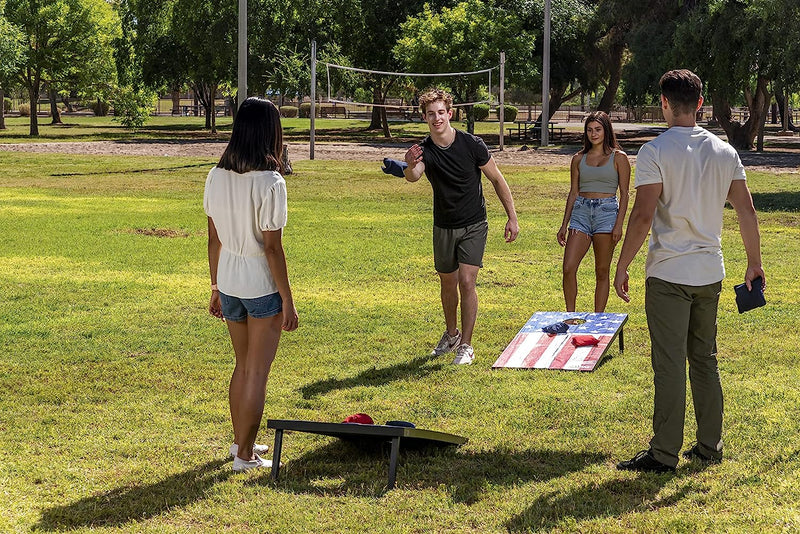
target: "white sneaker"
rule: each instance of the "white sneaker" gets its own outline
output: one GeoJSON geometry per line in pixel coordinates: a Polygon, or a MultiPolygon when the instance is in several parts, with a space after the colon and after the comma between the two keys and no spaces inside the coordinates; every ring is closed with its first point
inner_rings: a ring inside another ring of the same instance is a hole
{"type": "MultiPolygon", "coordinates": [[[[254,444],[253,449],[254,454],[266,454],[269,449],[269,445],[254,444]]],[[[238,453],[238,444],[235,443],[230,446],[229,451],[230,458],[235,458],[238,453]]]]}
{"type": "Polygon", "coordinates": [[[474,351],[473,347],[465,343],[457,347],[456,356],[453,361],[453,364],[472,364],[474,359],[474,351]]]}
{"type": "Polygon", "coordinates": [[[242,472],[258,468],[272,468],[272,460],[265,460],[256,454],[255,459],[250,461],[244,460],[236,456],[234,459],[232,469],[236,472],[242,472]]]}
{"type": "Polygon", "coordinates": [[[438,356],[454,351],[461,341],[461,332],[457,330],[457,332],[454,336],[450,336],[447,331],[445,331],[436,347],[431,351],[431,356],[438,356]]]}

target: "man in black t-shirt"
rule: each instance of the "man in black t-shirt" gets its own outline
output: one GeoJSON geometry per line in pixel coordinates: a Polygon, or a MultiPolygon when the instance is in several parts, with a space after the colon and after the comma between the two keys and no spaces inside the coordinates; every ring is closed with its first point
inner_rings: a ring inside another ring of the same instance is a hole
{"type": "Polygon", "coordinates": [[[452,117],[452,97],[442,90],[432,89],[420,96],[420,108],[430,129],[430,135],[419,144],[412,146],[404,156],[408,166],[404,172],[407,181],[416,182],[425,173],[433,188],[434,220],[433,238],[435,266],[440,278],[442,304],[447,328],[431,355],[440,355],[456,350],[455,364],[471,364],[474,358],[474,352],[471,342],[477,315],[478,304],[476,282],[484,251],[488,232],[485,203],[482,188],[481,173],[485,174],[493,186],[508,216],[504,232],[506,242],[515,241],[519,228],[513,200],[509,187],[485,144],[480,138],[454,128],[449,124],[452,117]],[[461,303],[461,330],[457,326],[457,314],[459,299],[461,303]]]}

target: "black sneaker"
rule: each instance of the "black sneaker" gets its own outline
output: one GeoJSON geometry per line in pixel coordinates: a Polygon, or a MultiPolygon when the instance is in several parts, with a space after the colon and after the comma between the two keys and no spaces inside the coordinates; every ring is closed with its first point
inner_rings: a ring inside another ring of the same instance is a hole
{"type": "Polygon", "coordinates": [[[644,472],[664,473],[668,472],[673,474],[676,470],[675,467],[670,466],[659,461],[654,458],[649,450],[642,450],[629,460],[618,463],[616,467],[619,470],[628,470],[644,472]]]}
{"type": "Polygon", "coordinates": [[[683,458],[690,461],[695,460],[695,459],[703,463],[710,464],[718,464],[722,462],[721,458],[717,458],[705,455],[700,451],[699,444],[695,443],[691,448],[687,450],[682,453],[683,458]]]}

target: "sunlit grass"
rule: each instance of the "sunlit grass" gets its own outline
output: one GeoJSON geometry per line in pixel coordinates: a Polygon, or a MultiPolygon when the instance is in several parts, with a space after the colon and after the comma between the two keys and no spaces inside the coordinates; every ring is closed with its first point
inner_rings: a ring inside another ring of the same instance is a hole
{"type": "MultiPolygon", "coordinates": [[[[208,281],[202,187],[212,159],[1,154],[0,213],[2,299],[0,303],[0,494],[3,498],[0,532],[56,531],[161,532],[630,532],[790,532],[798,529],[800,398],[796,352],[800,288],[795,265],[800,254],[797,175],[748,174],[760,216],[768,283],[767,308],[736,315],[732,286],[742,278],[745,260],[732,209],[725,210],[726,271],[719,317],[719,352],[726,399],[725,463],[705,470],[683,466],[676,477],[620,473],[612,465],[646,446],[652,412],[652,374],[643,304],[643,254],[633,263],[630,306],[612,296],[608,311],[629,314],[625,354],[616,353],[594,373],[490,370],[491,364],[533,311],[561,309],[560,268],[562,250],[555,241],[568,185],[568,171],[504,166],[518,207],[522,232],[516,244],[502,242],[503,210],[487,186],[490,236],[478,290],[482,306],[475,337],[477,360],[471,367],[453,367],[448,359],[427,356],[443,329],[436,278],[430,252],[431,198],[428,183],[409,184],[384,174],[371,162],[298,161],[288,181],[290,211],[284,240],[302,327],[284,336],[268,387],[266,417],[337,421],[354,412],[367,412],[379,422],[399,418],[470,438],[461,449],[402,455],[396,490],[384,494],[387,458],[308,433],[285,436],[282,480],[273,485],[267,473],[232,477],[225,455],[231,438],[226,394],[233,359],[224,325],[207,315],[208,281]]],[[[581,265],[579,309],[591,307],[592,256],[581,265]]],[[[687,424],[686,441],[692,441],[694,424],[687,424]]]]}

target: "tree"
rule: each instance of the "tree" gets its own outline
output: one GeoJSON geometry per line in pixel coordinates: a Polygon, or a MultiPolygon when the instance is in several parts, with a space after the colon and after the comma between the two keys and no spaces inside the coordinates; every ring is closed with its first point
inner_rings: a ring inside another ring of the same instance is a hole
{"type": "MultiPolygon", "coordinates": [[[[392,51],[401,35],[401,26],[408,20],[413,20],[425,5],[429,11],[453,4],[453,1],[431,0],[410,0],[399,2],[392,0],[342,0],[336,12],[336,33],[334,37],[341,48],[342,53],[356,66],[365,69],[394,72],[403,70],[408,65],[392,51]]],[[[384,105],[390,92],[397,87],[398,78],[389,78],[379,75],[363,77],[365,87],[372,95],[373,106],[371,123],[368,129],[382,129],[385,137],[391,137],[384,105]]],[[[418,72],[429,72],[434,65],[429,65],[418,72]]]]}
{"type": "Polygon", "coordinates": [[[725,131],[731,145],[740,150],[752,150],[766,119],[771,99],[770,85],[776,82],[783,86],[796,85],[800,77],[797,64],[798,43],[798,30],[793,22],[800,16],[800,4],[794,0],[762,0],[746,2],[739,0],[718,0],[699,4],[678,23],[674,40],[676,57],[684,58],[690,68],[699,74],[706,84],[712,101],[714,117],[725,131]],[[744,101],[750,114],[742,121],[733,118],[732,107],[737,101],[744,101]]]}
{"type": "Polygon", "coordinates": [[[216,115],[215,100],[218,92],[224,85],[233,85],[233,81],[236,77],[237,55],[237,4],[231,1],[221,0],[176,0],[173,8],[172,31],[175,36],[178,49],[183,55],[187,68],[189,82],[205,111],[206,127],[211,129],[212,133],[216,133],[216,115]]]}
{"type": "Polygon", "coordinates": [[[17,70],[17,77],[27,90],[31,104],[30,135],[35,137],[39,134],[36,108],[43,83],[63,84],[70,80],[81,82],[87,91],[95,91],[107,87],[113,77],[111,41],[119,31],[118,22],[109,4],[104,0],[7,0],[6,15],[9,21],[20,29],[24,36],[26,60],[23,66],[17,70]]]}
{"type": "MultiPolygon", "coordinates": [[[[401,26],[401,36],[393,51],[405,68],[412,71],[436,73],[449,72],[471,72],[493,67],[499,62],[500,51],[515,48],[514,41],[520,30],[519,19],[498,8],[479,0],[466,0],[451,8],[444,8],[435,13],[427,3],[419,15],[407,19],[401,26]]],[[[479,88],[486,83],[486,77],[471,75],[442,80],[453,94],[456,103],[468,103],[479,100],[479,88]]],[[[474,130],[474,116],[471,106],[467,106],[467,129],[471,134],[474,130]]]]}
{"type": "Polygon", "coordinates": [[[9,87],[11,82],[12,76],[24,59],[24,50],[22,41],[23,35],[21,31],[7,20],[3,14],[4,10],[4,1],[0,0],[0,129],[6,129],[5,120],[5,89],[9,87]]]}

